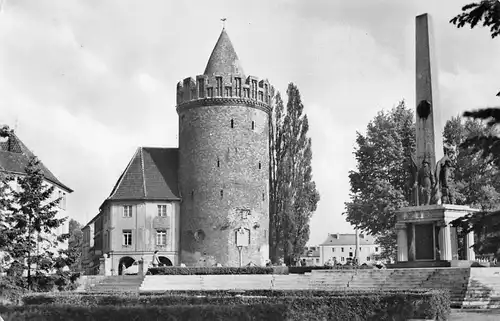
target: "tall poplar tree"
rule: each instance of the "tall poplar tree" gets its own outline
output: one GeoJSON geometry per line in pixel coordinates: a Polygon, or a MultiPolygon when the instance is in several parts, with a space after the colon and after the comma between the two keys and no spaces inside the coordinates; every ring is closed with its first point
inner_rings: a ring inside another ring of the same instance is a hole
{"type": "Polygon", "coordinates": [[[271,196],[270,200],[271,230],[270,237],[271,255],[272,261],[277,262],[282,256],[286,264],[292,264],[300,255],[309,238],[309,222],[320,198],[312,177],[311,159],[312,161],[311,139],[307,136],[309,128],[308,120],[304,110],[299,90],[295,84],[289,83],[287,91],[288,101],[285,109],[279,92],[276,97],[270,127],[270,181],[271,196]]]}

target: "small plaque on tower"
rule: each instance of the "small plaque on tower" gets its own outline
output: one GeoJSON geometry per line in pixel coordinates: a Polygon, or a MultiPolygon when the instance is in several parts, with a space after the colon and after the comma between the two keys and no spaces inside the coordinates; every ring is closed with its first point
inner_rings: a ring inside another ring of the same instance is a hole
{"type": "Polygon", "coordinates": [[[244,228],[239,228],[236,232],[236,246],[239,247],[245,247],[249,246],[250,240],[250,232],[248,229],[244,228]]]}

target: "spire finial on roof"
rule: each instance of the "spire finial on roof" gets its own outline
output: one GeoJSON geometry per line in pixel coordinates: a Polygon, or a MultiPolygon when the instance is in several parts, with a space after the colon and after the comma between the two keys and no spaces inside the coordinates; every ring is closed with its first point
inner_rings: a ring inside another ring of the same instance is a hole
{"type": "Polygon", "coordinates": [[[223,30],[225,30],[225,23],[227,19],[228,18],[223,18],[219,19],[222,21],[223,26],[223,30]]]}

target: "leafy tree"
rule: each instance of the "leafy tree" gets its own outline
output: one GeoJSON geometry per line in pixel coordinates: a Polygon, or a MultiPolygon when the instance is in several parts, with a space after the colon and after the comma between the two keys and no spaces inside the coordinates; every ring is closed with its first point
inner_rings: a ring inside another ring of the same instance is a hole
{"type": "MultiPolygon", "coordinates": [[[[493,203],[486,206],[482,206],[484,212],[471,214],[454,221],[453,225],[460,227],[464,232],[475,231],[477,237],[474,247],[477,252],[482,253],[493,253],[500,257],[500,212],[497,211],[491,212],[486,211],[495,207],[498,197],[495,193],[498,189],[492,189],[492,184],[481,186],[482,199],[489,199],[493,193],[493,203]]],[[[473,154],[480,152],[483,158],[491,167],[494,172],[500,167],[500,147],[497,126],[500,122],[500,108],[494,107],[465,112],[464,116],[474,119],[486,121],[488,128],[487,133],[481,133],[469,137],[461,144],[464,149],[469,148],[473,154]]],[[[449,21],[454,24],[459,28],[467,24],[472,28],[476,27],[481,20],[484,27],[489,27],[492,39],[500,35],[500,2],[493,0],[484,0],[478,3],[472,3],[461,8],[463,12],[449,21]]],[[[492,173],[493,178],[498,177],[496,172],[492,173]]],[[[500,91],[497,95],[500,96],[500,91]]]]}
{"type": "Polygon", "coordinates": [[[479,208],[483,210],[491,210],[497,208],[500,203],[500,186],[499,182],[500,174],[498,167],[482,156],[480,151],[467,148],[464,144],[469,138],[473,137],[489,135],[492,130],[478,120],[468,119],[464,121],[462,117],[454,117],[446,123],[443,134],[445,143],[450,147],[449,155],[454,169],[452,173],[455,184],[455,192],[458,205],[468,205],[479,208]]]}
{"type": "Polygon", "coordinates": [[[83,226],[77,221],[72,218],[69,222],[69,233],[68,248],[65,252],[67,258],[67,264],[70,268],[71,271],[78,272],[81,270],[82,249],[83,241],[83,234],[82,230],[83,226]]]}
{"type": "Polygon", "coordinates": [[[459,28],[463,27],[467,24],[473,29],[478,23],[482,21],[484,27],[490,27],[491,37],[494,38],[500,35],[500,2],[497,0],[482,0],[482,1],[469,4],[462,7],[462,13],[454,17],[449,21],[459,28]]]}
{"type": "Polygon", "coordinates": [[[6,212],[10,207],[10,197],[11,189],[9,183],[13,180],[4,173],[0,172],[0,272],[1,274],[6,266],[6,263],[10,261],[9,253],[4,251],[5,248],[8,243],[8,234],[9,226],[5,219],[6,212]]]}
{"type": "Polygon", "coordinates": [[[315,210],[320,197],[313,180],[311,162],[312,158],[311,139],[307,136],[309,127],[308,118],[303,112],[303,106],[299,90],[296,85],[290,83],[287,90],[288,101],[285,110],[281,97],[278,92],[270,128],[270,149],[271,197],[270,201],[271,219],[271,258],[275,263],[282,254],[286,263],[290,264],[299,257],[309,238],[309,222],[312,215],[315,210]]]}
{"type": "Polygon", "coordinates": [[[19,176],[16,180],[20,191],[12,191],[12,201],[4,221],[11,228],[7,232],[5,249],[16,262],[15,266],[20,266],[23,270],[27,270],[28,280],[28,288],[31,288],[32,278],[31,272],[34,264],[37,274],[42,271],[48,272],[52,270],[57,256],[52,250],[68,236],[66,235],[56,235],[55,230],[65,222],[66,218],[60,219],[56,217],[59,199],[53,199],[54,186],[47,186],[44,182],[44,176],[37,159],[32,157],[25,169],[25,175],[19,176]]]}
{"type": "Polygon", "coordinates": [[[348,222],[360,229],[378,237],[377,242],[382,246],[382,258],[395,258],[396,236],[394,228],[396,221],[395,209],[401,208],[410,204],[412,187],[409,170],[407,166],[410,156],[415,148],[415,128],[413,118],[413,113],[402,100],[398,105],[388,112],[381,111],[368,125],[365,136],[357,131],[356,145],[354,153],[357,164],[357,170],[349,171],[349,177],[351,188],[350,201],[346,203],[346,210],[343,214],[348,222]]]}

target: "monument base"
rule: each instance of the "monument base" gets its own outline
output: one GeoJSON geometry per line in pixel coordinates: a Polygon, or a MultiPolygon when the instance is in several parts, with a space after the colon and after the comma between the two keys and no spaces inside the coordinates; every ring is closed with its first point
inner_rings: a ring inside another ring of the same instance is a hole
{"type": "Polygon", "coordinates": [[[473,261],[475,260],[474,252],[472,248],[474,238],[472,231],[464,237],[462,250],[459,249],[459,238],[463,236],[458,234],[457,229],[449,225],[452,221],[470,213],[478,211],[467,206],[444,204],[435,205],[419,206],[402,208],[396,211],[396,228],[398,232],[397,250],[398,254],[398,264],[402,264],[413,267],[433,267],[446,265],[451,266],[451,261],[462,259],[473,261]]]}

